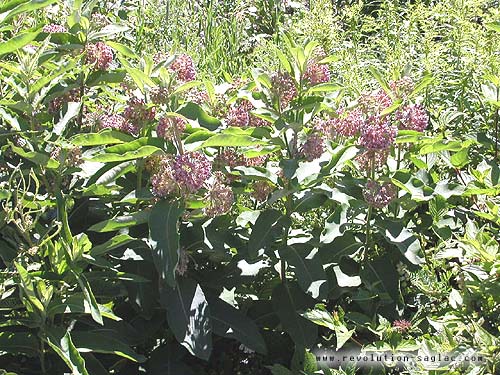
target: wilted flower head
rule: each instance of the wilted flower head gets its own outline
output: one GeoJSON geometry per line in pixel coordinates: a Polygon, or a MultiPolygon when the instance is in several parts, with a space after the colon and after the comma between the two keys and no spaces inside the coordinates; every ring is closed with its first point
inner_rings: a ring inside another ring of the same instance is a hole
{"type": "Polygon", "coordinates": [[[158,136],[164,138],[171,141],[174,137],[175,131],[180,134],[185,130],[186,126],[186,121],[179,117],[162,117],[159,121],[156,131],[158,136]]]}
{"type": "Polygon", "coordinates": [[[167,60],[169,56],[166,54],[162,52],[156,52],[153,56],[153,62],[156,64],[158,64],[167,60]]]}
{"type": "Polygon", "coordinates": [[[266,163],[267,159],[268,159],[268,155],[259,155],[261,156],[249,157],[244,157],[243,160],[243,165],[246,166],[253,166],[253,167],[257,166],[261,166],[266,163]]]}
{"type": "Polygon", "coordinates": [[[92,65],[99,70],[107,70],[111,64],[113,57],[112,49],[103,42],[98,42],[94,44],[88,44],[86,47],[86,63],[92,65]]]}
{"type": "Polygon", "coordinates": [[[127,105],[124,111],[124,117],[130,121],[130,122],[139,127],[145,122],[153,120],[155,116],[155,107],[149,107],[145,104],[144,100],[136,97],[133,97],[128,100],[127,105]]]}
{"type": "Polygon", "coordinates": [[[185,54],[181,54],[176,57],[174,61],[169,66],[170,70],[176,73],[179,80],[185,82],[194,80],[196,76],[196,72],[193,60],[189,55],[185,54]]]}
{"type": "Polygon", "coordinates": [[[325,83],[330,81],[330,72],[328,66],[324,64],[319,64],[315,62],[309,62],[307,66],[306,72],[304,74],[304,80],[313,86],[318,84],[325,83]]]}
{"type": "Polygon", "coordinates": [[[263,202],[266,201],[269,195],[273,190],[273,187],[268,181],[264,180],[260,180],[255,182],[252,186],[253,190],[251,193],[252,197],[259,202],[263,202]]]}
{"type": "Polygon", "coordinates": [[[313,50],[312,52],[311,59],[316,62],[324,59],[328,56],[327,55],[323,47],[319,46],[316,46],[313,50]]]}
{"type": "Polygon", "coordinates": [[[415,87],[415,85],[411,77],[405,76],[400,79],[396,81],[391,82],[390,85],[391,90],[395,93],[397,97],[405,98],[409,95],[411,94],[415,87]]]}
{"type": "Polygon", "coordinates": [[[200,189],[210,176],[211,172],[211,163],[203,153],[198,151],[176,156],[173,162],[172,168],[173,170],[173,176],[175,180],[184,191],[193,193],[200,189]]]}
{"type": "Polygon", "coordinates": [[[165,104],[168,102],[169,96],[169,92],[167,88],[165,87],[158,86],[153,88],[150,91],[150,95],[151,101],[155,104],[165,104]]]}
{"type": "Polygon", "coordinates": [[[397,191],[396,187],[392,183],[388,183],[381,184],[373,180],[369,180],[366,184],[363,194],[365,201],[370,205],[376,208],[382,208],[386,206],[396,197],[397,191]]]}
{"type": "Polygon", "coordinates": [[[397,132],[397,128],[389,122],[377,117],[373,116],[364,124],[361,130],[361,135],[359,139],[359,144],[369,150],[382,150],[388,148],[394,143],[397,132]]]}
{"type": "Polygon", "coordinates": [[[46,33],[60,33],[67,32],[67,30],[64,26],[56,24],[47,24],[46,26],[45,24],[42,30],[42,31],[46,33]]]}
{"type": "Polygon", "coordinates": [[[204,209],[204,213],[209,217],[213,217],[222,215],[230,211],[231,208],[234,201],[233,193],[230,187],[224,184],[224,177],[219,173],[215,176],[214,180],[209,189],[206,197],[207,205],[204,209]]]}
{"type": "Polygon", "coordinates": [[[68,166],[72,167],[76,167],[82,164],[83,160],[82,156],[81,149],[80,147],[75,147],[68,150],[66,158],[66,162],[68,166]]]}
{"type": "Polygon", "coordinates": [[[292,77],[288,73],[282,72],[275,72],[271,77],[272,90],[279,100],[280,106],[282,110],[286,108],[293,99],[295,99],[298,93],[295,83],[292,77]]]}
{"type": "Polygon", "coordinates": [[[185,249],[181,247],[179,250],[179,257],[177,265],[175,270],[178,275],[182,276],[187,272],[189,263],[189,257],[185,249]]]}
{"type": "Polygon", "coordinates": [[[309,135],[307,139],[298,152],[308,161],[312,161],[320,157],[324,153],[325,149],[325,144],[324,140],[320,135],[316,134],[311,134],[313,135],[309,135]]]}
{"type": "Polygon", "coordinates": [[[244,165],[244,158],[242,154],[238,153],[233,149],[227,148],[215,157],[214,161],[214,165],[217,169],[221,169],[225,167],[225,166],[229,167],[233,167],[240,166],[244,165]]]}
{"type": "Polygon", "coordinates": [[[395,330],[401,333],[403,333],[407,331],[411,328],[412,325],[410,321],[406,320],[402,319],[404,320],[397,320],[393,322],[393,325],[392,325],[395,330]]]}
{"type": "Polygon", "coordinates": [[[51,113],[55,113],[59,111],[63,105],[64,103],[75,102],[79,102],[80,100],[80,89],[78,88],[73,88],[62,95],[58,97],[55,98],[49,102],[48,108],[48,112],[51,113]]]}
{"type": "Polygon", "coordinates": [[[389,148],[382,150],[369,150],[365,151],[356,157],[356,161],[357,161],[361,170],[367,171],[371,171],[371,168],[379,169],[381,167],[386,163],[389,153],[389,148]]]}
{"type": "Polygon", "coordinates": [[[425,130],[428,126],[429,118],[423,106],[416,104],[412,104],[404,107],[395,112],[394,116],[398,124],[400,129],[413,130],[421,132],[425,130]]]}

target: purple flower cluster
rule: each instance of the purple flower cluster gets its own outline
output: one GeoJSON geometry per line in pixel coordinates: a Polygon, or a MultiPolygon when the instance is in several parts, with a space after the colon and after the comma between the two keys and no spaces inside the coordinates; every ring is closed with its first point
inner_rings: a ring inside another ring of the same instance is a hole
{"type": "Polygon", "coordinates": [[[185,191],[189,193],[193,193],[200,189],[206,181],[211,176],[212,167],[210,162],[204,154],[198,151],[176,156],[172,164],[173,178],[178,184],[182,191],[185,191]]]}
{"type": "Polygon", "coordinates": [[[255,108],[251,102],[247,100],[243,100],[240,104],[232,106],[229,110],[226,119],[227,124],[231,126],[244,127],[248,126],[255,127],[261,127],[269,125],[267,121],[258,117],[251,113],[255,108]]]}
{"type": "Polygon", "coordinates": [[[353,110],[346,113],[343,109],[338,111],[338,117],[332,119],[332,125],[334,134],[344,137],[353,137],[357,135],[363,127],[365,123],[363,113],[359,107],[353,110]]]}
{"type": "Polygon", "coordinates": [[[164,138],[171,141],[174,137],[176,130],[179,135],[185,130],[186,126],[186,121],[179,117],[162,117],[159,121],[156,130],[158,136],[164,138]]]}
{"type": "Polygon", "coordinates": [[[67,32],[67,30],[64,26],[56,24],[46,24],[42,29],[42,31],[45,33],[62,33],[67,32]]]}
{"type": "Polygon", "coordinates": [[[393,126],[390,121],[377,117],[373,116],[366,121],[361,129],[361,134],[359,140],[359,144],[367,150],[384,150],[390,147],[394,143],[397,132],[397,127],[393,126]]]}
{"type": "Polygon", "coordinates": [[[98,42],[96,43],[87,45],[86,50],[86,63],[91,65],[95,68],[99,70],[107,70],[111,64],[113,60],[113,56],[112,49],[103,42],[98,42]]]}
{"type": "Polygon", "coordinates": [[[183,82],[193,81],[196,77],[196,71],[193,60],[189,55],[185,54],[180,54],[169,66],[170,70],[176,73],[178,79],[183,82]]]}
{"type": "Polygon", "coordinates": [[[185,97],[186,101],[195,103],[196,104],[200,105],[206,103],[208,103],[210,100],[208,93],[204,90],[196,89],[198,88],[193,88],[187,92],[185,97]]]}
{"type": "Polygon", "coordinates": [[[324,153],[325,149],[325,144],[324,140],[320,135],[316,134],[311,134],[307,139],[301,147],[299,153],[308,161],[312,161],[320,157],[324,153]]]}
{"type": "Polygon", "coordinates": [[[136,135],[139,129],[125,118],[121,115],[117,114],[110,115],[102,115],[99,120],[99,129],[113,129],[121,131],[129,134],[136,135]]]}
{"type": "Polygon", "coordinates": [[[313,86],[318,84],[325,83],[330,81],[330,72],[327,65],[323,64],[319,64],[315,62],[309,62],[307,66],[306,70],[304,74],[304,80],[309,83],[309,85],[313,86]]]}
{"type": "Polygon", "coordinates": [[[148,107],[142,98],[140,99],[136,97],[133,97],[128,100],[123,116],[127,119],[138,128],[142,127],[143,123],[148,121],[152,121],[155,117],[155,107],[148,107]]]}
{"type": "Polygon", "coordinates": [[[429,117],[422,105],[416,104],[410,104],[400,109],[394,113],[394,117],[398,124],[400,129],[410,130],[414,130],[420,132],[422,132],[428,127],[429,117]]]}
{"type": "Polygon", "coordinates": [[[165,104],[168,102],[169,96],[169,92],[167,88],[165,87],[158,86],[153,88],[150,91],[150,95],[151,101],[155,104],[165,104]]]}
{"type": "Polygon", "coordinates": [[[154,160],[158,163],[154,167],[155,173],[152,175],[151,180],[152,191],[155,196],[160,197],[166,197],[172,194],[177,191],[178,187],[173,175],[172,165],[172,161],[170,157],[165,157],[158,161],[154,160]]]}
{"type": "Polygon", "coordinates": [[[375,208],[379,209],[385,207],[393,200],[394,200],[397,194],[397,190],[395,186],[391,183],[387,183],[381,184],[373,180],[369,180],[366,184],[363,194],[364,198],[367,203],[375,208]]]}
{"type": "Polygon", "coordinates": [[[295,83],[293,79],[288,73],[280,72],[274,72],[271,77],[272,90],[274,94],[279,100],[280,109],[283,110],[287,107],[292,100],[296,98],[298,94],[297,89],[295,83]]]}
{"type": "Polygon", "coordinates": [[[206,197],[207,205],[204,209],[205,214],[210,217],[214,217],[222,215],[230,211],[231,208],[234,201],[234,196],[231,188],[223,183],[223,176],[217,175],[210,188],[206,197]]]}
{"type": "Polygon", "coordinates": [[[383,90],[379,89],[371,93],[361,95],[358,101],[359,107],[366,116],[380,116],[381,111],[382,112],[393,104],[391,97],[383,90]]]}

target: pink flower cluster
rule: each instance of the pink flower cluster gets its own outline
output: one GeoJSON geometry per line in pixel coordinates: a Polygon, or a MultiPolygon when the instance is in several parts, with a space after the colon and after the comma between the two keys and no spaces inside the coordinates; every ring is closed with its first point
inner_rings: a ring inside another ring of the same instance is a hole
{"type": "Polygon", "coordinates": [[[207,205],[204,209],[205,214],[210,217],[214,217],[222,215],[230,211],[234,201],[234,196],[231,188],[223,183],[223,176],[217,174],[210,188],[206,197],[207,205]]]}
{"type": "Polygon", "coordinates": [[[129,134],[136,135],[139,131],[138,127],[133,124],[121,115],[117,114],[110,115],[102,115],[99,119],[98,123],[100,129],[113,129],[121,131],[129,134]]]}
{"type": "Polygon", "coordinates": [[[391,183],[387,183],[381,184],[373,180],[369,180],[366,184],[363,194],[365,201],[370,205],[374,207],[379,209],[385,207],[394,200],[397,194],[397,190],[395,186],[391,183]]]}
{"type": "Polygon", "coordinates": [[[227,124],[231,126],[244,127],[250,126],[253,127],[261,127],[269,125],[267,121],[256,116],[250,112],[255,109],[251,102],[247,100],[243,100],[240,104],[232,106],[229,110],[226,119],[227,124]]]}
{"type": "Polygon", "coordinates": [[[416,104],[410,104],[398,110],[394,113],[394,117],[398,124],[400,129],[410,130],[414,130],[419,132],[423,132],[427,128],[429,121],[429,117],[422,105],[416,104]]]}
{"type": "Polygon", "coordinates": [[[164,138],[171,141],[174,137],[176,131],[179,135],[185,130],[186,126],[186,121],[179,117],[162,117],[159,121],[156,130],[158,136],[164,138]]]}
{"type": "Polygon", "coordinates": [[[185,154],[179,155],[172,158],[171,156],[164,157],[160,162],[156,172],[152,175],[151,180],[153,194],[160,197],[165,197],[178,191],[184,194],[195,193],[202,187],[211,175],[212,170],[211,163],[203,153],[199,152],[193,152],[185,154]]]}
{"type": "Polygon", "coordinates": [[[95,68],[99,70],[107,70],[110,66],[113,60],[113,56],[112,49],[103,42],[98,42],[96,43],[87,45],[86,50],[86,63],[91,65],[95,68]]]}
{"type": "Polygon", "coordinates": [[[154,120],[155,116],[155,107],[148,107],[144,101],[145,100],[135,97],[133,97],[128,100],[123,116],[127,119],[138,128],[142,127],[143,123],[145,122],[154,120]]]}
{"type": "Polygon", "coordinates": [[[56,24],[46,24],[42,29],[42,31],[45,33],[62,33],[67,32],[67,30],[64,26],[56,24]]]}
{"type": "Polygon", "coordinates": [[[283,110],[289,105],[292,100],[296,98],[298,94],[297,89],[295,83],[293,79],[288,73],[280,72],[276,72],[271,75],[272,92],[273,90],[274,95],[278,98],[280,109],[283,110]]]}
{"type": "Polygon", "coordinates": [[[209,102],[210,100],[208,93],[204,90],[196,89],[198,88],[193,88],[187,92],[185,97],[187,102],[192,102],[199,105],[209,102]]]}
{"type": "Polygon", "coordinates": [[[411,328],[412,325],[410,321],[406,320],[402,319],[404,320],[398,320],[394,321],[392,325],[394,329],[400,333],[403,333],[407,331],[411,328]]]}
{"type": "Polygon", "coordinates": [[[172,165],[173,177],[183,191],[193,193],[199,190],[210,176],[211,175],[212,167],[210,162],[204,154],[198,151],[190,153],[179,155],[174,158],[172,165]]]}
{"type": "Polygon", "coordinates": [[[318,84],[325,83],[330,81],[330,72],[327,65],[323,64],[319,64],[315,62],[309,62],[307,66],[306,70],[304,74],[304,80],[309,83],[309,85],[313,86],[318,84]]]}
{"type": "Polygon", "coordinates": [[[362,111],[366,116],[373,116],[371,115],[380,116],[381,111],[382,112],[393,104],[393,102],[391,98],[382,88],[371,93],[361,95],[361,96],[358,100],[358,104],[362,111]]]}
{"type": "Polygon", "coordinates": [[[189,55],[185,54],[180,54],[169,66],[170,70],[176,73],[178,79],[183,82],[193,81],[196,77],[196,71],[193,60],[189,55]]]}
{"type": "Polygon", "coordinates": [[[382,118],[373,116],[366,121],[361,129],[361,134],[359,140],[359,144],[367,150],[384,150],[389,148],[394,143],[397,133],[397,127],[393,126],[386,118],[382,118]]]}
{"type": "Polygon", "coordinates": [[[363,128],[365,121],[363,115],[363,113],[359,107],[354,110],[347,112],[343,109],[338,111],[338,117],[332,119],[332,126],[334,134],[345,137],[353,137],[359,134],[360,130],[363,128]]]}
{"type": "Polygon", "coordinates": [[[323,138],[318,134],[309,135],[307,139],[301,147],[299,153],[308,161],[312,161],[320,157],[325,151],[325,142],[323,138]]]}

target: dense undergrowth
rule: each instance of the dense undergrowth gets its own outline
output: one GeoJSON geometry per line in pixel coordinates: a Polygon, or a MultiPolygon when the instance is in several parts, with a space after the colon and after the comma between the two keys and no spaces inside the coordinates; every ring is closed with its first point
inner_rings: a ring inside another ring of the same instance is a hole
{"type": "Polygon", "coordinates": [[[242,1],[32,1],[0,1],[0,195],[0,373],[11,374],[390,374],[494,374],[498,372],[500,283],[498,126],[500,101],[500,14],[498,1],[334,1],[280,2],[268,0],[242,1]],[[403,365],[388,361],[368,368],[354,362],[340,369],[325,368],[315,354],[324,349],[367,353],[414,353],[417,360],[403,365]],[[425,361],[436,353],[483,358],[478,363],[425,361]]]}

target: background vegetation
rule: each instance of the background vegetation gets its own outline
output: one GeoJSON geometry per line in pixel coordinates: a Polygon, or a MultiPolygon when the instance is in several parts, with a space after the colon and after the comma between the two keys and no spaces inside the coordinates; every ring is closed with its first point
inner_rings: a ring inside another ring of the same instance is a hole
{"type": "Polygon", "coordinates": [[[0,367],[4,374],[358,374],[496,374],[499,360],[500,197],[498,134],[500,99],[500,7],[498,1],[475,0],[411,1],[214,1],[42,1],[0,0],[0,367]],[[403,367],[388,363],[378,368],[323,369],[312,352],[322,347],[373,352],[457,352],[484,356],[483,364],[453,363],[436,370],[423,363],[403,367]]]}

